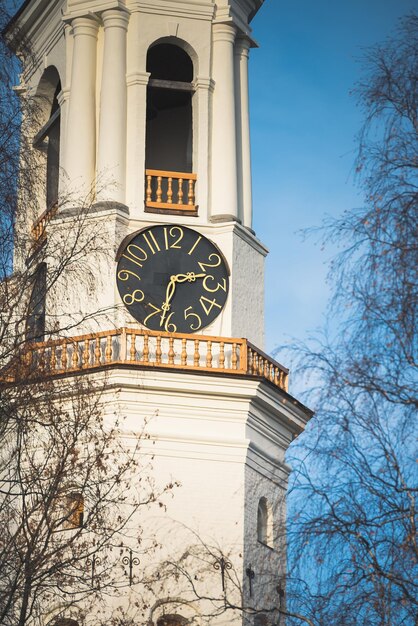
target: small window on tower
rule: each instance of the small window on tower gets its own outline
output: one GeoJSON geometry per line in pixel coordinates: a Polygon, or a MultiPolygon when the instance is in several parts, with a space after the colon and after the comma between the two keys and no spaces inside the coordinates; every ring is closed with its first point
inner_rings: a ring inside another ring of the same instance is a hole
{"type": "Polygon", "coordinates": [[[45,263],[41,263],[38,267],[34,275],[33,281],[33,285],[28,307],[26,327],[26,341],[43,341],[45,334],[45,320],[46,290],[47,268],[45,263]]]}
{"type": "Polygon", "coordinates": [[[268,501],[265,497],[261,497],[258,504],[257,517],[257,537],[258,541],[270,547],[273,547],[273,517],[270,503],[268,501]]]}
{"type": "Polygon", "coordinates": [[[72,492],[67,496],[66,509],[66,524],[68,529],[80,528],[83,526],[84,518],[84,499],[82,494],[78,492],[72,492]]]}
{"type": "Polygon", "coordinates": [[[157,626],[185,626],[188,624],[188,620],[181,616],[176,614],[167,614],[157,619],[157,626]]]}

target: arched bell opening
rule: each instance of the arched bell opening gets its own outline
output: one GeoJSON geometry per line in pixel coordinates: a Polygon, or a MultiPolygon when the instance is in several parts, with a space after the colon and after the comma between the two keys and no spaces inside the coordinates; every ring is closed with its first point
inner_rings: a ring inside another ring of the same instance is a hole
{"type": "Polygon", "coordinates": [[[45,70],[39,84],[36,96],[38,114],[42,125],[40,129],[34,138],[33,143],[34,147],[45,154],[46,159],[45,178],[45,207],[48,211],[57,204],[58,200],[60,157],[60,108],[58,98],[61,88],[61,82],[58,72],[55,67],[51,66],[45,70]]]}
{"type": "Polygon", "coordinates": [[[170,43],[160,43],[149,48],[147,56],[147,71],[150,75],[147,91],[146,148],[145,152],[146,174],[146,210],[153,209],[171,211],[196,211],[194,196],[194,188],[196,177],[193,173],[193,117],[192,104],[194,89],[193,82],[193,63],[187,52],[177,45],[170,43]]]}

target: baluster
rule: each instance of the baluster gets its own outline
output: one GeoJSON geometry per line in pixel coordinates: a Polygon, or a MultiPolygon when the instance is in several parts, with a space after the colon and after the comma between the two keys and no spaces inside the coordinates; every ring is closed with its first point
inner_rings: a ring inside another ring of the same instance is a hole
{"type": "Polygon", "coordinates": [[[144,334],[144,338],[143,353],[143,362],[147,364],[149,361],[149,338],[147,334],[144,334]]]}
{"type": "Polygon", "coordinates": [[[221,341],[220,344],[219,364],[220,369],[224,369],[225,364],[225,360],[224,343],[225,342],[221,341]]]}
{"type": "Polygon", "coordinates": [[[182,366],[186,366],[187,364],[187,351],[186,346],[187,342],[186,338],[183,338],[182,341],[181,363],[182,366]]]}
{"type": "Polygon", "coordinates": [[[65,340],[62,345],[61,356],[61,368],[65,371],[67,367],[68,358],[67,351],[67,344],[65,340]]]}
{"type": "Polygon", "coordinates": [[[172,203],[172,198],[173,194],[172,187],[172,177],[168,177],[168,181],[167,196],[167,203],[172,203]]]}
{"type": "Polygon", "coordinates": [[[183,202],[183,178],[179,178],[178,181],[178,204],[180,204],[180,206],[183,202]]]}
{"type": "Polygon", "coordinates": [[[44,370],[45,368],[45,348],[46,347],[42,346],[39,351],[39,356],[38,369],[40,370],[44,370]]]}
{"type": "Polygon", "coordinates": [[[188,204],[189,206],[193,206],[194,204],[194,189],[193,191],[194,181],[191,179],[189,179],[188,184],[188,204]]]}
{"type": "Polygon", "coordinates": [[[200,361],[199,344],[199,340],[197,339],[195,339],[194,343],[195,347],[194,354],[194,365],[195,367],[199,367],[200,361]]]}
{"type": "Polygon", "coordinates": [[[275,365],[274,370],[274,376],[273,381],[276,386],[279,386],[279,370],[275,365]]]}
{"type": "Polygon", "coordinates": [[[31,348],[25,353],[24,357],[24,361],[26,365],[29,368],[31,366],[33,358],[33,349],[31,348]]]}
{"type": "Polygon", "coordinates": [[[122,329],[120,337],[120,347],[119,360],[123,362],[126,362],[127,352],[127,335],[126,330],[127,329],[123,328],[122,329]]]}
{"type": "Polygon", "coordinates": [[[159,334],[156,338],[156,364],[161,364],[162,351],[161,346],[161,337],[159,334]]]}
{"type": "Polygon", "coordinates": [[[253,375],[257,375],[258,367],[258,356],[256,352],[252,351],[252,373],[253,375]]]}
{"type": "Polygon", "coordinates": [[[100,365],[101,361],[101,352],[100,337],[96,337],[95,344],[94,357],[95,355],[95,365],[100,365]]]}
{"type": "Polygon", "coordinates": [[[162,198],[162,177],[158,175],[157,180],[156,201],[159,202],[161,202],[162,198]]]}
{"type": "Polygon", "coordinates": [[[78,348],[78,344],[77,342],[73,342],[73,347],[72,360],[71,358],[72,364],[72,369],[77,369],[79,360],[78,348]]]}
{"type": "Polygon", "coordinates": [[[258,374],[261,376],[263,376],[264,370],[264,360],[259,354],[259,363],[258,374]]]}
{"type": "Polygon", "coordinates": [[[232,348],[232,356],[231,361],[232,369],[235,370],[237,369],[237,361],[238,363],[237,353],[236,349],[237,345],[236,343],[233,343],[232,348]]]}
{"type": "Polygon", "coordinates": [[[168,364],[170,365],[174,365],[174,358],[175,354],[174,349],[174,339],[173,337],[169,337],[169,341],[168,360],[168,364]]]}
{"type": "Polygon", "coordinates": [[[107,338],[106,344],[105,355],[105,359],[106,363],[110,363],[112,359],[112,337],[110,334],[107,338]]]}
{"type": "Polygon", "coordinates": [[[146,178],[147,182],[146,193],[146,202],[151,202],[152,198],[152,187],[151,185],[152,177],[151,175],[147,175],[146,178]]]}
{"type": "Polygon", "coordinates": [[[83,367],[87,367],[89,363],[90,357],[90,341],[87,337],[84,342],[84,348],[82,358],[82,363],[83,367]]]}
{"type": "Polygon", "coordinates": [[[208,340],[207,345],[206,363],[206,367],[211,368],[212,366],[212,341],[208,340]]]}
{"type": "Polygon", "coordinates": [[[56,349],[55,345],[52,345],[51,347],[50,364],[50,368],[52,371],[55,370],[57,362],[56,355],[56,349]]]}
{"type": "Polygon", "coordinates": [[[135,333],[132,333],[131,336],[130,358],[131,361],[135,361],[136,355],[136,337],[135,333]]]}
{"type": "Polygon", "coordinates": [[[253,356],[252,351],[250,347],[248,347],[247,353],[248,371],[248,372],[251,376],[253,372],[253,356]]]}

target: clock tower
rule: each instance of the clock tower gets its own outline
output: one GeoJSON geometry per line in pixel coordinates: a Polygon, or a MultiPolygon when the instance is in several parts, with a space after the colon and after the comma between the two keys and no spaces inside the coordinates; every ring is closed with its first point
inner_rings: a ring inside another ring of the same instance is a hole
{"type": "MultiPolygon", "coordinates": [[[[249,24],[264,0],[37,0],[26,0],[8,28],[9,41],[17,47],[23,35],[32,45],[32,56],[22,75],[20,91],[37,105],[40,115],[28,126],[40,171],[35,214],[21,209],[17,226],[29,235],[28,248],[15,261],[17,270],[48,239],[72,237],[75,221],[86,225],[80,236],[85,255],[77,268],[45,298],[42,327],[36,332],[31,357],[35,362],[41,353],[50,375],[105,376],[106,419],[116,412],[125,416],[123,436],[128,439],[146,427],[150,442],[141,453],[152,457],[156,483],[178,481],[180,485],[162,516],[140,522],[155,532],[163,547],[163,557],[184,551],[198,538],[203,551],[216,544],[223,556],[215,557],[200,597],[194,597],[184,580],[171,579],[149,594],[146,622],[149,626],[270,623],[269,610],[277,624],[278,588],[285,578],[284,501],[289,469],[283,457],[292,439],[301,432],[312,413],[288,393],[288,370],[264,353],[264,261],[267,251],[253,231],[248,94],[248,58],[255,45],[249,24]],[[234,605],[253,608],[256,613],[226,609],[211,615],[212,598],[225,594],[225,575],[232,567],[239,586],[234,605]]],[[[129,610],[135,589],[117,598],[129,610]]],[[[42,275],[60,261],[52,256],[42,268],[42,275]]],[[[77,622],[77,613],[73,606],[67,616],[77,622]]]]}

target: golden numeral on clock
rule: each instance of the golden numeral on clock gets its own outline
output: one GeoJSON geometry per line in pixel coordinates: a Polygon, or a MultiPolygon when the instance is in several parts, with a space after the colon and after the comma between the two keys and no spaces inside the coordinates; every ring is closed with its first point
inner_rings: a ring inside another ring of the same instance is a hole
{"type": "Polygon", "coordinates": [[[142,268],[144,266],[139,262],[147,260],[147,253],[141,248],[135,244],[129,244],[126,249],[127,255],[125,252],[122,256],[133,263],[142,268]],[[138,256],[138,252],[143,254],[140,256],[138,256]]]}
{"type": "Polygon", "coordinates": [[[144,298],[144,294],[142,290],[138,289],[134,290],[132,294],[125,294],[123,298],[123,302],[127,305],[129,306],[133,304],[135,302],[142,302],[144,298]],[[141,295],[136,295],[139,294],[141,295]]]}
{"type": "Polygon", "coordinates": [[[188,255],[191,255],[194,250],[202,238],[201,234],[196,240],[191,249],[189,250],[188,255]]]}
{"type": "Polygon", "coordinates": [[[148,233],[143,233],[143,237],[150,250],[152,254],[154,254],[158,251],[162,251],[157,241],[153,232],[151,231],[146,232],[148,233]],[[151,242],[150,240],[152,240],[152,244],[151,242]],[[153,246],[155,246],[155,250],[154,248],[153,246]]]}
{"type": "Polygon", "coordinates": [[[154,310],[155,311],[151,313],[144,319],[143,323],[146,327],[147,323],[148,319],[149,319],[155,315],[160,314],[161,314],[162,310],[151,303],[148,303],[148,306],[152,307],[154,310]]]}
{"type": "Polygon", "coordinates": [[[165,328],[166,332],[173,333],[174,333],[177,331],[177,327],[174,323],[170,323],[170,321],[171,317],[175,314],[174,313],[175,312],[170,313],[166,320],[165,324],[165,328]]]}
{"type": "Polygon", "coordinates": [[[172,226],[168,232],[168,227],[164,227],[164,238],[166,251],[170,248],[175,249],[181,249],[181,245],[178,245],[183,238],[184,232],[182,228],[177,226],[172,226]],[[173,243],[169,243],[168,235],[173,238],[178,237],[173,243]]]}
{"type": "Polygon", "coordinates": [[[209,315],[213,307],[218,307],[216,308],[222,309],[222,305],[218,304],[215,299],[211,300],[205,297],[206,296],[201,296],[199,300],[200,303],[202,307],[206,314],[207,315],[209,315]],[[208,307],[206,303],[210,304],[209,305],[208,307]]]}
{"type": "Polygon", "coordinates": [[[206,267],[210,267],[213,268],[218,267],[221,263],[221,259],[219,255],[215,253],[213,253],[209,255],[208,260],[208,262],[202,263],[204,262],[198,262],[199,267],[200,267],[202,272],[206,272],[206,267]],[[215,261],[211,263],[209,262],[214,260],[215,258],[215,261]]]}
{"type": "Polygon", "coordinates": [[[215,288],[212,288],[207,285],[208,281],[213,281],[217,280],[213,277],[214,276],[208,275],[203,279],[203,286],[205,290],[212,293],[217,291],[220,289],[226,293],[226,279],[224,278],[222,279],[222,283],[217,283],[215,288]]]}
{"type": "Polygon", "coordinates": [[[139,280],[141,280],[140,276],[134,272],[131,272],[133,271],[123,269],[118,272],[118,278],[122,281],[127,281],[129,278],[129,276],[133,276],[139,280]]]}
{"type": "Polygon", "coordinates": [[[194,331],[195,331],[201,328],[202,324],[202,320],[201,320],[200,316],[192,311],[193,307],[189,306],[188,308],[184,310],[184,318],[185,320],[191,318],[191,317],[196,318],[195,324],[194,326],[191,322],[190,325],[190,329],[194,331]]]}

